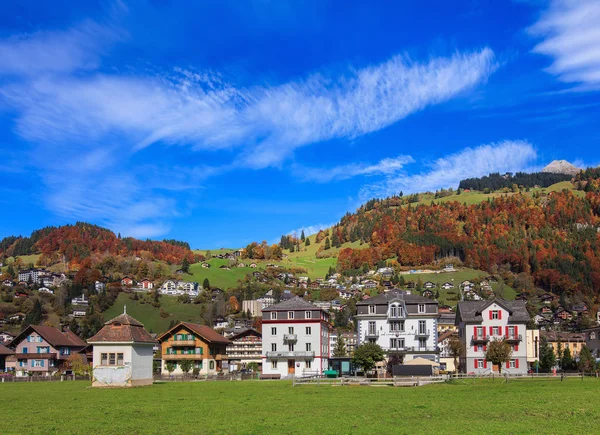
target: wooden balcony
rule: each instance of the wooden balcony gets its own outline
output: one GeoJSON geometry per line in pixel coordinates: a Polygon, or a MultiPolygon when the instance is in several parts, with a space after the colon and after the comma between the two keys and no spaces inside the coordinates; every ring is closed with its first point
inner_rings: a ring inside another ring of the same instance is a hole
{"type": "Polygon", "coordinates": [[[505,337],[505,339],[508,343],[509,342],[517,343],[522,341],[522,335],[520,334],[512,334],[514,335],[509,335],[505,337]]]}
{"type": "Polygon", "coordinates": [[[166,354],[161,357],[165,360],[199,360],[204,359],[204,355],[200,354],[166,354]]]}
{"type": "Polygon", "coordinates": [[[173,347],[192,346],[195,346],[196,342],[192,339],[193,340],[173,340],[167,343],[169,344],[173,347]]]}

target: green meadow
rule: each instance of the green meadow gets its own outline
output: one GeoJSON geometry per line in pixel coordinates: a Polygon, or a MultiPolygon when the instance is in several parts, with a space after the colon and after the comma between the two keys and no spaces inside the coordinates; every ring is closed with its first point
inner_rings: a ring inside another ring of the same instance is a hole
{"type": "Polygon", "coordinates": [[[0,394],[4,403],[0,428],[2,434],[246,434],[551,434],[597,434],[600,420],[600,380],[594,378],[557,380],[513,380],[507,384],[499,381],[481,380],[407,388],[351,386],[340,387],[307,385],[294,387],[287,381],[200,382],[166,383],[132,389],[92,389],[87,382],[0,383],[0,394]]]}

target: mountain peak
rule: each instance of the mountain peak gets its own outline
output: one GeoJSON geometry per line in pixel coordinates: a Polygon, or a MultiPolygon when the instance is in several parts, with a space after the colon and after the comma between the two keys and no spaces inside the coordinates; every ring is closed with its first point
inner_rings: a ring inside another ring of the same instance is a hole
{"type": "Polygon", "coordinates": [[[575,175],[582,170],[569,162],[565,160],[555,160],[542,169],[542,172],[551,173],[573,175],[575,175]]]}

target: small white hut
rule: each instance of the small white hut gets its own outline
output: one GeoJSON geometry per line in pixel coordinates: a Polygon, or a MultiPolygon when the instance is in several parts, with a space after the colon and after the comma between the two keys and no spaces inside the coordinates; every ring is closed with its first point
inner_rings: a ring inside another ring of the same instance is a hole
{"type": "Polygon", "coordinates": [[[153,347],[157,341],[145,329],[142,323],[127,314],[124,308],[124,313],[108,321],[99,332],[87,341],[93,346],[93,387],[129,387],[151,385],[153,381],[153,347]]]}

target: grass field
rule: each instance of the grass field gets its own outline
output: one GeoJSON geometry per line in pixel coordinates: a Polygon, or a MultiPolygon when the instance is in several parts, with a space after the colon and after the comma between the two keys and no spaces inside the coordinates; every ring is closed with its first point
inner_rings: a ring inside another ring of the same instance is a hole
{"type": "Polygon", "coordinates": [[[583,382],[578,379],[558,380],[522,380],[505,383],[486,380],[468,381],[458,384],[441,384],[415,388],[371,387],[292,386],[285,381],[203,382],[168,383],[133,389],[92,389],[87,382],[25,383],[0,383],[0,394],[5,403],[0,421],[0,434],[77,434],[164,434],[346,434],[596,434],[600,417],[599,379],[586,378],[583,382]]]}
{"type": "Polygon", "coordinates": [[[105,321],[110,320],[123,312],[123,306],[127,305],[127,313],[143,323],[147,330],[151,332],[161,333],[167,330],[169,325],[172,320],[185,321],[200,323],[200,309],[201,305],[193,304],[184,304],[177,301],[175,296],[169,296],[163,295],[160,299],[162,309],[171,315],[164,319],[160,315],[160,309],[156,308],[149,304],[142,304],[138,301],[129,299],[129,294],[121,293],[113,305],[103,313],[105,321]]]}

